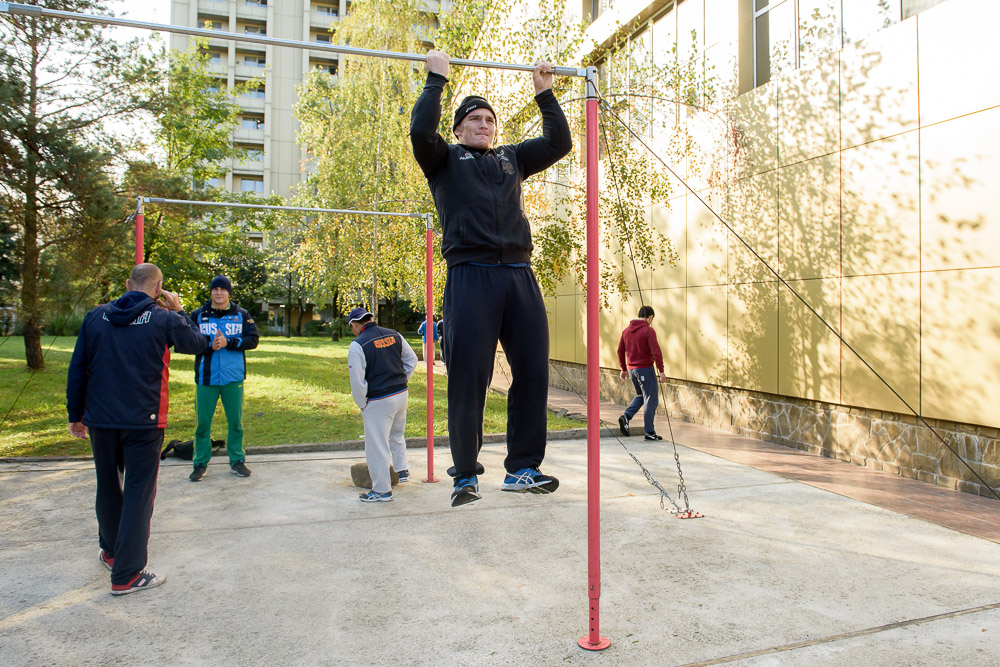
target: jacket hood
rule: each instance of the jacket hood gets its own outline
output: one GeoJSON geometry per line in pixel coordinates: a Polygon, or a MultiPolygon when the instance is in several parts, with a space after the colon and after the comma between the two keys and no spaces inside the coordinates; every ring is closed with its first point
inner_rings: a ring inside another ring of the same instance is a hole
{"type": "Polygon", "coordinates": [[[108,320],[115,326],[126,326],[130,324],[143,312],[155,304],[155,300],[146,293],[137,291],[128,291],[121,297],[110,303],[107,313],[108,320]]]}
{"type": "Polygon", "coordinates": [[[628,331],[634,332],[648,328],[649,324],[643,319],[633,319],[628,326],[628,331]]]}

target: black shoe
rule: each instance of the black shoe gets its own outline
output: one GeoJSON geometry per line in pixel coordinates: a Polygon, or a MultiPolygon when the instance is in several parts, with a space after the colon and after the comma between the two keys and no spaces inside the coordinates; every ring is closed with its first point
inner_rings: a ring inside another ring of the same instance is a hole
{"type": "Polygon", "coordinates": [[[664,439],[659,435],[654,432],[649,434],[648,432],[644,434],[644,440],[651,441],[660,441],[664,439]]]}
{"type": "Polygon", "coordinates": [[[625,415],[621,415],[618,420],[620,431],[624,436],[629,437],[630,435],[630,431],[629,422],[625,415]]]}
{"type": "Polygon", "coordinates": [[[454,490],[451,497],[453,507],[455,507],[476,501],[482,498],[478,489],[478,480],[476,475],[464,475],[455,478],[454,485],[454,490]]]}
{"type": "Polygon", "coordinates": [[[195,482],[201,481],[205,475],[207,471],[207,466],[203,465],[195,465],[192,473],[190,474],[189,479],[190,481],[195,482]]]}
{"type": "Polygon", "coordinates": [[[231,467],[231,473],[240,477],[248,477],[251,475],[251,471],[246,467],[243,461],[239,461],[232,464],[231,467]]]}

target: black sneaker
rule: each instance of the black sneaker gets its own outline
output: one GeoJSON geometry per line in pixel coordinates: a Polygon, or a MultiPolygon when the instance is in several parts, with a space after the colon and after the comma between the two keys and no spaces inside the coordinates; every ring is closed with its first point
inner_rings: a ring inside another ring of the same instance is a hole
{"type": "Polygon", "coordinates": [[[207,471],[207,465],[195,465],[192,473],[190,474],[189,479],[190,481],[195,482],[201,481],[205,475],[207,471]]]}
{"type": "Polygon", "coordinates": [[[251,471],[246,467],[243,461],[239,461],[232,464],[231,467],[231,473],[240,477],[248,477],[251,475],[251,471]]]}
{"type": "Polygon", "coordinates": [[[161,585],[166,582],[166,576],[159,576],[147,571],[142,571],[133,577],[128,584],[112,585],[111,594],[118,596],[132,593],[161,585]]]}
{"type": "Polygon", "coordinates": [[[660,441],[664,439],[659,435],[654,432],[652,433],[648,432],[644,434],[644,440],[649,441],[660,441]]]}
{"type": "Polygon", "coordinates": [[[630,435],[630,431],[629,422],[623,413],[618,419],[620,431],[624,436],[629,437],[630,435]]]}
{"type": "Polygon", "coordinates": [[[478,490],[478,478],[474,475],[463,475],[455,478],[454,485],[454,490],[451,497],[453,508],[462,505],[481,499],[481,496],[478,490]]]}

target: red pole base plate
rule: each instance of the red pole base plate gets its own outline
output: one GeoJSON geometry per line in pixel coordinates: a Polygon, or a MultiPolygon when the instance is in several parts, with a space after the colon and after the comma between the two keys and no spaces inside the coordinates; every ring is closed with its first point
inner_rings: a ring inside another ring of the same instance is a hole
{"type": "Polygon", "coordinates": [[[435,483],[439,481],[437,478],[431,477],[429,477],[425,479],[424,478],[423,483],[435,483]]]}
{"type": "Polygon", "coordinates": [[[687,519],[702,518],[705,516],[698,512],[691,510],[675,513],[675,517],[679,519],[687,519]]]}
{"type": "Polygon", "coordinates": [[[586,650],[596,651],[603,650],[609,647],[611,642],[607,637],[600,636],[597,644],[591,643],[589,635],[578,640],[578,645],[582,648],[586,650]]]}

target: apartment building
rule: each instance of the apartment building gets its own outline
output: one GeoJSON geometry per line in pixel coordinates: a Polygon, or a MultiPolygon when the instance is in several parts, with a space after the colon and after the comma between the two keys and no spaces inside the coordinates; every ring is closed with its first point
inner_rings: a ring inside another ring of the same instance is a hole
{"type": "MultiPolygon", "coordinates": [[[[309,72],[319,70],[336,78],[340,59],[332,53],[212,39],[208,43],[211,71],[217,75],[219,88],[230,88],[242,81],[262,77],[264,83],[237,100],[243,111],[239,126],[233,134],[233,142],[248,149],[246,158],[226,164],[226,180],[211,184],[233,192],[286,195],[306,176],[302,168],[305,156],[296,143],[298,124],[293,111],[296,98],[295,88],[303,82],[309,72]]],[[[193,26],[222,31],[328,44],[331,40],[330,28],[351,11],[351,0],[173,0],[171,8],[171,23],[178,25],[193,26]]],[[[437,14],[451,5],[449,1],[425,0],[424,7],[435,27],[437,14]]],[[[186,50],[191,39],[183,35],[171,35],[171,49],[186,50]]],[[[427,49],[431,47],[432,30],[425,36],[427,49]]]]}

